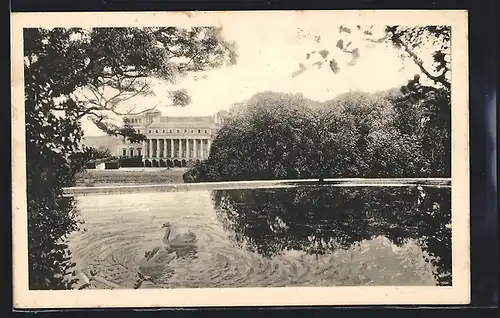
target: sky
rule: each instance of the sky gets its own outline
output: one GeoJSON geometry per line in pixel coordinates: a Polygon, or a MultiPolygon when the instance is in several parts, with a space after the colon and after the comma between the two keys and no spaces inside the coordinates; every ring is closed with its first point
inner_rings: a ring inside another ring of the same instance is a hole
{"type": "MultiPolygon", "coordinates": [[[[401,86],[420,71],[411,61],[402,61],[394,48],[379,44],[367,46],[367,42],[351,34],[352,46],[360,45],[360,56],[355,66],[345,66],[351,57],[334,47],[339,37],[337,25],[330,26],[310,25],[302,27],[296,24],[278,23],[257,23],[232,19],[227,21],[220,21],[223,28],[223,35],[227,40],[235,41],[237,47],[238,61],[236,65],[218,68],[202,73],[191,74],[174,85],[156,81],[154,87],[155,96],[136,97],[123,103],[119,108],[128,109],[134,107],[138,110],[158,105],[157,109],[165,116],[211,115],[222,109],[229,109],[233,103],[246,100],[256,93],[264,91],[271,91],[289,93],[301,93],[306,97],[319,101],[325,101],[350,90],[358,90],[373,92],[401,86]],[[305,59],[306,53],[324,48],[331,52],[328,58],[334,57],[339,62],[341,70],[335,75],[328,66],[318,69],[309,65],[316,60],[309,61],[305,59]],[[161,107],[170,103],[165,91],[180,88],[187,89],[192,101],[190,105],[183,107],[161,107]],[[292,73],[300,69],[298,63],[306,63],[307,70],[299,76],[292,77],[292,73]],[[321,36],[320,44],[315,43],[314,36],[321,36]],[[194,76],[204,76],[204,80],[195,80],[194,76]]],[[[104,134],[86,119],[82,123],[85,134],[89,136],[104,134]]]]}

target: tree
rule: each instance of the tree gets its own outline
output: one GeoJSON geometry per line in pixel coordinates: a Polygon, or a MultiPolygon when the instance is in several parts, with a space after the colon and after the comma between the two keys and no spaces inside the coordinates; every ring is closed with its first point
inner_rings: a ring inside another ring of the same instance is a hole
{"type": "Polygon", "coordinates": [[[409,81],[407,85],[403,86],[400,93],[394,95],[390,98],[396,113],[395,123],[401,135],[401,139],[408,143],[412,143],[419,149],[415,154],[416,160],[421,176],[442,177],[451,177],[451,98],[450,91],[442,87],[438,88],[429,86],[421,85],[419,76],[415,76],[415,78],[409,81]]]}
{"type": "Polygon", "coordinates": [[[309,121],[307,105],[315,103],[301,96],[267,92],[254,95],[247,103],[234,107],[213,141],[209,157],[206,163],[208,167],[210,178],[215,181],[294,178],[307,175],[310,168],[308,164],[311,144],[306,140],[301,132],[307,126],[309,121]]]}
{"type": "Polygon", "coordinates": [[[414,131],[406,138],[399,129],[400,120],[389,95],[352,92],[341,95],[333,100],[318,104],[301,96],[267,92],[254,95],[246,104],[237,106],[233,109],[213,142],[209,158],[203,165],[186,174],[186,180],[195,181],[215,181],[314,178],[359,177],[420,177],[421,169],[420,162],[423,155],[421,144],[414,142],[414,131]]]}
{"type": "Polygon", "coordinates": [[[392,46],[399,52],[402,59],[408,59],[417,65],[423,76],[417,75],[406,84],[402,86],[399,94],[390,93],[390,98],[398,117],[400,138],[392,140],[409,146],[412,142],[419,147],[420,151],[415,152],[414,169],[422,176],[451,176],[451,28],[447,26],[424,26],[410,27],[398,25],[388,26],[379,30],[373,26],[349,26],[341,25],[337,30],[333,30],[332,35],[337,37],[334,47],[328,47],[320,37],[314,37],[314,49],[307,53],[304,62],[299,65],[300,71],[291,75],[298,76],[312,67],[319,67],[329,64],[334,76],[340,72],[348,72],[350,66],[354,66],[360,58],[365,58],[371,46],[379,45],[392,46]]]}
{"type": "MultiPolygon", "coordinates": [[[[119,109],[120,103],[137,95],[150,93],[148,78],[155,77],[171,81],[187,72],[194,72],[222,65],[226,60],[234,64],[236,56],[231,45],[221,38],[220,28],[195,28],[188,30],[173,28],[99,28],[88,30],[73,28],[35,29],[24,29],[24,70],[25,92],[28,220],[29,289],[69,289],[75,280],[68,278],[74,265],[64,243],[67,235],[78,228],[78,212],[72,199],[64,197],[62,188],[74,185],[76,174],[83,169],[84,163],[95,157],[96,152],[81,145],[82,132],[80,120],[89,115],[99,127],[108,133],[123,136],[132,141],[140,140],[142,136],[129,126],[117,127],[108,122],[108,114],[132,114],[134,110],[123,112],[119,109]]],[[[189,101],[186,92],[171,92],[174,104],[182,105],[189,101]]]]}
{"type": "MultiPolygon", "coordinates": [[[[25,71],[28,77],[37,76],[47,80],[52,92],[51,97],[63,99],[63,103],[53,109],[63,111],[70,107],[78,119],[87,116],[100,128],[110,134],[125,135],[133,131],[124,131],[109,122],[109,114],[121,116],[143,113],[156,107],[156,105],[140,111],[130,110],[123,111],[119,108],[123,102],[140,95],[151,95],[151,79],[155,78],[172,83],[189,72],[197,72],[224,65],[237,63],[233,44],[222,39],[221,28],[205,27],[195,27],[189,30],[172,27],[159,27],[157,28],[95,28],[88,30],[79,28],[65,29],[60,28],[50,29],[25,29],[25,71]],[[62,77],[65,81],[56,81],[56,77],[62,77]]],[[[191,101],[185,89],[166,92],[172,100],[171,106],[186,106],[191,101]]]]}
{"type": "MultiPolygon", "coordinates": [[[[338,37],[334,47],[325,47],[320,36],[316,36],[314,43],[315,49],[306,54],[305,61],[299,64],[299,68],[304,71],[311,67],[320,68],[324,65],[328,65],[333,73],[337,74],[342,71],[348,71],[348,66],[354,66],[363,55],[363,51],[374,45],[391,45],[400,52],[401,58],[408,58],[415,63],[423,74],[435,84],[449,90],[451,86],[450,80],[451,60],[451,28],[447,26],[424,26],[408,27],[399,25],[387,26],[383,29],[379,30],[373,26],[350,26],[340,25],[337,31],[333,30],[332,35],[338,37]],[[349,58],[343,58],[344,55],[349,58]]],[[[292,76],[298,76],[295,72],[292,76]]]]}

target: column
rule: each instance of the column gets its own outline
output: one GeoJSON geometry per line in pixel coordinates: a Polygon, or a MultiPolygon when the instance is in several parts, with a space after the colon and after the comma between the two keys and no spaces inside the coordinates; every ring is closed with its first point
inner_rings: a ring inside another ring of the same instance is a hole
{"type": "Polygon", "coordinates": [[[167,155],[167,139],[163,139],[164,145],[164,158],[165,158],[169,157],[167,155]]]}
{"type": "Polygon", "coordinates": [[[207,153],[209,156],[210,152],[211,145],[211,141],[209,138],[207,141],[207,153]]]}
{"type": "Polygon", "coordinates": [[[172,139],[170,139],[170,157],[174,157],[174,140],[172,139]]]}
{"type": "Polygon", "coordinates": [[[151,158],[154,158],[155,156],[155,139],[151,139],[151,158]]]}
{"type": "Polygon", "coordinates": [[[147,144],[146,140],[143,140],[142,143],[142,147],[141,156],[144,158],[142,159],[146,158],[146,148],[147,144]]]}
{"type": "Polygon", "coordinates": [[[190,139],[186,139],[186,158],[189,159],[190,157],[190,142],[189,144],[190,139]]]}
{"type": "Polygon", "coordinates": [[[193,139],[193,148],[194,158],[196,159],[198,157],[197,154],[197,139],[193,139]]]}
{"type": "Polygon", "coordinates": [[[148,142],[149,140],[149,149],[148,158],[152,158],[153,154],[153,139],[149,139],[148,142]]]}
{"type": "Polygon", "coordinates": [[[182,139],[184,153],[183,151],[183,159],[186,159],[187,157],[187,147],[188,147],[187,143],[187,139],[182,139]]]}
{"type": "Polygon", "coordinates": [[[179,141],[179,148],[178,157],[182,159],[182,139],[177,140],[179,141]]]}
{"type": "Polygon", "coordinates": [[[200,139],[200,156],[203,161],[204,158],[204,139],[200,139]]]}

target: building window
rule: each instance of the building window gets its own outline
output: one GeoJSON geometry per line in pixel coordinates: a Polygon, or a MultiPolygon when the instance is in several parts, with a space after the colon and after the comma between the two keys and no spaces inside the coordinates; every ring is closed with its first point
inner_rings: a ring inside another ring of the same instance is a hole
{"type": "Polygon", "coordinates": [[[128,156],[126,155],[127,151],[127,149],[122,149],[122,153],[123,157],[124,157],[128,156]]]}
{"type": "Polygon", "coordinates": [[[158,133],[158,130],[156,130],[155,133],[158,133]]]}
{"type": "Polygon", "coordinates": [[[147,132],[151,133],[151,130],[150,130],[147,132]]]}
{"type": "Polygon", "coordinates": [[[168,129],[170,130],[167,132],[172,133],[172,129],[168,129]]]}
{"type": "Polygon", "coordinates": [[[140,133],[141,133],[141,130],[138,129],[137,132],[140,133]]]}
{"type": "Polygon", "coordinates": [[[209,131],[205,129],[205,134],[209,133],[207,132],[209,131]]]}
{"type": "Polygon", "coordinates": [[[194,133],[194,130],[192,128],[190,132],[193,133],[194,133]]]}
{"type": "Polygon", "coordinates": [[[184,133],[187,133],[187,129],[186,130],[185,128],[184,133]]]}
{"type": "Polygon", "coordinates": [[[178,129],[175,131],[178,133],[180,133],[180,130],[178,129]]]}
{"type": "Polygon", "coordinates": [[[198,129],[198,133],[201,133],[201,131],[202,130],[198,129]]]}
{"type": "Polygon", "coordinates": [[[164,128],[162,132],[165,133],[166,131],[164,128]]]}
{"type": "Polygon", "coordinates": [[[134,149],[132,149],[134,148],[130,149],[130,156],[133,157],[134,155],[134,149]]]}

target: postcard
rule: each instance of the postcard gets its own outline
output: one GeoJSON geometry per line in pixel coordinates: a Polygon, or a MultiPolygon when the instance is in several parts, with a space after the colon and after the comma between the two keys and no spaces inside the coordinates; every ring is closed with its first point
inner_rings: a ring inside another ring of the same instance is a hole
{"type": "Polygon", "coordinates": [[[469,219],[468,48],[467,11],[311,11],[51,13],[12,13],[13,250],[14,308],[304,306],[343,305],[467,304],[470,300],[469,219]]]}

